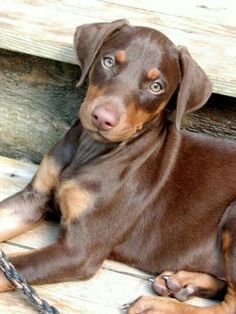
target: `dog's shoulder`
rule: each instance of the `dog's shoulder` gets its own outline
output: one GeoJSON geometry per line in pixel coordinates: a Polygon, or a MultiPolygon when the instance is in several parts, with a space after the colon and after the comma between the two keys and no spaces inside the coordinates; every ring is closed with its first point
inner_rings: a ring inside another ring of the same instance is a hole
{"type": "Polygon", "coordinates": [[[182,133],[182,138],[180,151],[178,160],[180,164],[188,165],[189,170],[192,166],[196,171],[196,172],[216,174],[216,176],[221,175],[228,178],[236,183],[236,142],[234,141],[222,138],[218,138],[208,135],[200,134],[191,132],[184,130],[182,133]]]}

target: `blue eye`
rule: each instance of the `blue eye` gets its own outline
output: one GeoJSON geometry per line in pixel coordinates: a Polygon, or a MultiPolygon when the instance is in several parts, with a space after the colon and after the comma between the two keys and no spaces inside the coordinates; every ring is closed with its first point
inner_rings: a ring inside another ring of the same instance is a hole
{"type": "Polygon", "coordinates": [[[155,82],[149,85],[149,87],[150,91],[155,94],[157,94],[163,90],[163,89],[162,85],[158,82],[155,82]]]}
{"type": "Polygon", "coordinates": [[[102,62],[103,66],[107,68],[111,68],[115,65],[115,61],[114,57],[108,56],[102,58],[102,62]]]}

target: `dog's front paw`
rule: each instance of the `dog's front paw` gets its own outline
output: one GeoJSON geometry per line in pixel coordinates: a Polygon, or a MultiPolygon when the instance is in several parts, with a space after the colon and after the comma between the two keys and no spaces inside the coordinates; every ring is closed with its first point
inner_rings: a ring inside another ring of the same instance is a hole
{"type": "Polygon", "coordinates": [[[166,298],[151,296],[142,296],[133,302],[130,306],[127,312],[127,314],[176,314],[181,313],[180,309],[176,300],[169,300],[166,298]]]}
{"type": "Polygon", "coordinates": [[[185,301],[192,296],[197,292],[197,288],[195,287],[191,284],[186,282],[186,275],[184,275],[188,272],[182,272],[180,271],[176,273],[169,271],[167,271],[157,276],[153,284],[153,287],[157,294],[161,296],[172,296],[176,298],[177,300],[181,301],[185,301]]]}
{"type": "Polygon", "coordinates": [[[198,296],[210,298],[220,296],[224,294],[226,285],[225,281],[216,278],[210,275],[205,273],[184,271],[180,271],[176,272],[166,271],[161,274],[155,279],[153,283],[153,287],[157,294],[161,296],[171,296],[175,298],[180,301],[185,301],[189,298],[193,296],[198,296]]]}

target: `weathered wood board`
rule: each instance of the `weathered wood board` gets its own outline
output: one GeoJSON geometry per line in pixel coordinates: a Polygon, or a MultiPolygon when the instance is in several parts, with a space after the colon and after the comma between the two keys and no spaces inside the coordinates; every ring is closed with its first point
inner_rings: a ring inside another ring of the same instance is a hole
{"type": "Polygon", "coordinates": [[[235,16],[236,4],[234,0],[217,1],[209,0],[204,1],[198,0],[184,0],[180,2],[169,0],[163,1],[127,0],[87,0],[53,0],[49,1],[41,0],[34,1],[22,0],[0,1],[0,48],[22,52],[66,62],[75,63],[72,51],[72,40],[75,27],[81,24],[104,21],[110,21],[121,18],[125,18],[135,25],[141,25],[155,28],[163,32],[172,39],[175,44],[186,45],[194,57],[205,70],[213,81],[215,92],[226,95],[236,96],[236,60],[235,56],[236,46],[236,21],[235,16]]]}
{"type": "Polygon", "coordinates": [[[84,95],[82,89],[78,90],[75,89],[76,82],[79,76],[79,69],[75,66],[55,61],[43,59],[26,55],[0,50],[0,155],[18,158],[28,158],[35,162],[39,162],[44,154],[52,147],[55,142],[59,140],[73,122],[78,112],[79,106],[84,95]]]}
{"type": "MultiPolygon", "coordinates": [[[[89,314],[120,314],[125,313],[118,308],[123,304],[132,301],[141,295],[152,295],[153,292],[149,283],[143,279],[151,276],[138,270],[119,263],[106,260],[103,265],[94,278],[83,282],[71,282],[46,285],[35,287],[42,297],[58,308],[62,314],[70,314],[74,313],[89,314]]],[[[0,201],[10,195],[22,189],[30,180],[37,168],[35,165],[6,158],[0,156],[0,201]]],[[[52,222],[45,222],[34,229],[26,233],[15,238],[0,244],[0,248],[7,253],[25,252],[42,247],[53,242],[57,235],[59,226],[52,222]]],[[[0,299],[0,310],[1,314],[15,313],[20,314],[30,314],[37,313],[26,302],[19,292],[12,292],[2,293],[0,299]]],[[[201,306],[207,306],[215,302],[197,298],[193,298],[189,303],[201,306]]]]}
{"type": "Polygon", "coordinates": [[[200,110],[196,111],[185,116],[183,123],[183,127],[191,131],[204,133],[209,135],[223,138],[227,139],[236,140],[236,98],[228,97],[220,96],[222,95],[213,94],[210,98],[206,105],[200,110]]]}

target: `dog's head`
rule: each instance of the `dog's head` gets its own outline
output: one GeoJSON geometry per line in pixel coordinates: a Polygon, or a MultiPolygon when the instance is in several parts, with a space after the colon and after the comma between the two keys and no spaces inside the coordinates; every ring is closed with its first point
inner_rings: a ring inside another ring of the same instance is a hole
{"type": "Polygon", "coordinates": [[[82,71],[79,86],[89,73],[89,85],[87,94],[80,110],[80,118],[83,125],[97,140],[119,142],[128,139],[146,124],[157,117],[165,108],[173,94],[178,91],[176,110],[176,128],[180,128],[183,115],[199,108],[204,105],[211,93],[211,83],[203,71],[191,57],[186,48],[182,47],[176,47],[165,35],[153,29],[142,27],[129,26],[126,20],[118,20],[111,23],[98,23],[79,26],[76,30],[74,40],[74,48],[77,61],[82,71]]]}

